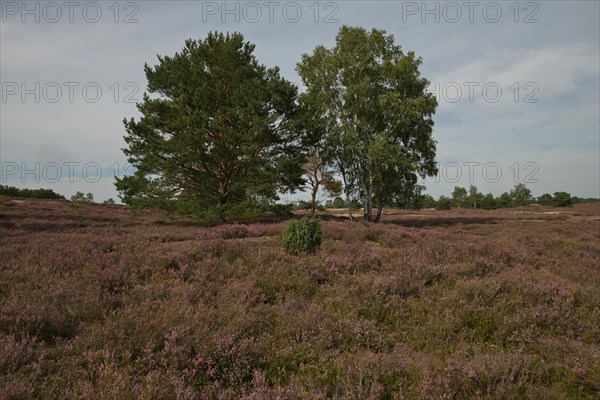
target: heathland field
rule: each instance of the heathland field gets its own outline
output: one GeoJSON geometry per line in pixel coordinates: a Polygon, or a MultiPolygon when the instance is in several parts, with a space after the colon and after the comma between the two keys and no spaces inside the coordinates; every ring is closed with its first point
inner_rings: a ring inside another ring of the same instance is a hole
{"type": "Polygon", "coordinates": [[[389,212],[380,224],[352,223],[333,215],[322,215],[323,247],[315,254],[293,257],[280,248],[284,222],[202,227],[189,220],[147,210],[135,210],[122,206],[5,198],[0,205],[0,399],[54,398],[135,399],[399,399],[404,398],[573,399],[598,398],[600,391],[600,206],[596,203],[563,209],[536,207],[490,211],[470,210],[389,212]]]}

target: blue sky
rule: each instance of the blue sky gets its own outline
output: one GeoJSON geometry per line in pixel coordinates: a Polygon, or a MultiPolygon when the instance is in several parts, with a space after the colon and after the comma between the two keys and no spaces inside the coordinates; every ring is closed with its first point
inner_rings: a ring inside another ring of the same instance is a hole
{"type": "MultiPolygon", "coordinates": [[[[450,193],[453,186],[477,185],[480,191],[500,194],[523,181],[535,195],[563,190],[579,196],[600,196],[600,1],[498,2],[306,1],[206,2],[199,1],[105,2],[0,2],[0,147],[1,183],[22,187],[49,187],[69,197],[77,191],[92,192],[97,200],[118,196],[113,186],[113,173],[126,174],[128,165],[120,149],[124,147],[122,119],[138,116],[134,100],[140,100],[145,89],[144,64],[156,65],[156,55],[171,55],[180,50],[188,38],[203,39],[209,31],[238,31],[256,45],[255,55],[266,66],[279,66],[284,77],[300,85],[295,66],[303,53],[311,52],[319,43],[331,47],[342,24],[387,30],[406,51],[411,50],[423,58],[422,75],[429,80],[440,104],[434,121],[441,175],[426,180],[427,192],[435,196],[450,193]]],[[[301,195],[284,196],[289,202],[301,195]]]]}

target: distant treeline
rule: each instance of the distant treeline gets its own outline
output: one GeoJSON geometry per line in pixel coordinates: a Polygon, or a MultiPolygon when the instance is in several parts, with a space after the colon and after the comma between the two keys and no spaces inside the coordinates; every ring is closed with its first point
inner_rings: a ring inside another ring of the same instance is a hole
{"type": "Polygon", "coordinates": [[[0,185],[0,195],[4,196],[15,197],[19,197],[41,199],[65,199],[65,197],[57,193],[50,189],[22,189],[10,186],[0,185]]]}
{"type": "MultiPolygon", "coordinates": [[[[444,210],[452,208],[475,208],[489,210],[493,209],[519,207],[534,204],[558,207],[570,207],[575,204],[595,202],[600,202],[598,198],[581,198],[562,191],[551,194],[547,193],[537,197],[532,196],[531,191],[523,184],[518,184],[509,192],[502,193],[499,197],[490,193],[486,194],[481,193],[474,184],[467,188],[456,186],[450,196],[443,195],[436,199],[429,195],[421,192],[426,188],[422,186],[415,191],[409,193],[398,202],[385,205],[388,207],[395,208],[413,209],[434,208],[440,210],[444,210]]],[[[348,208],[347,202],[339,196],[326,202],[324,207],[331,208],[348,208]]],[[[300,201],[295,205],[295,209],[309,209],[309,202],[300,201]]],[[[352,208],[361,208],[362,204],[355,199],[352,203],[352,208]]]]}

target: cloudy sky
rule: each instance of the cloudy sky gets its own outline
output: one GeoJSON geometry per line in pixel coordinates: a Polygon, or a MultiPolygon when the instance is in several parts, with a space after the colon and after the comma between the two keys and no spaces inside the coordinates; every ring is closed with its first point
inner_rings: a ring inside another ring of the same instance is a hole
{"type": "MultiPolygon", "coordinates": [[[[209,31],[238,31],[256,45],[256,56],[263,65],[280,67],[283,77],[300,84],[295,67],[303,53],[311,52],[319,43],[331,47],[341,25],[385,29],[405,51],[411,50],[423,58],[422,75],[431,81],[430,90],[438,96],[439,108],[434,120],[441,175],[424,182],[430,195],[449,194],[453,186],[476,184],[481,191],[497,194],[510,190],[516,183],[525,183],[535,195],[563,190],[579,196],[600,198],[600,1],[461,2],[341,1],[308,1],[204,2],[200,1],[46,2],[0,1],[0,148],[1,184],[32,188],[47,187],[69,197],[77,191],[92,192],[97,202],[118,195],[113,186],[113,174],[126,174],[129,168],[121,150],[124,145],[122,119],[138,116],[134,101],[141,99],[146,86],[143,64],[156,65],[158,55],[172,55],[183,48],[186,38],[203,39],[209,31]]],[[[289,202],[298,196],[283,197],[289,202]]]]}

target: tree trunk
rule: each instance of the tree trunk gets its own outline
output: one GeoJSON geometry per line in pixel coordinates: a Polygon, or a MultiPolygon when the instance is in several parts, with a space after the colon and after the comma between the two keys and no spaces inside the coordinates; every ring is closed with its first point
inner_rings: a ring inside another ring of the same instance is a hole
{"type": "Polygon", "coordinates": [[[372,193],[373,191],[372,186],[372,182],[369,180],[367,180],[367,174],[361,164],[357,163],[356,165],[363,189],[363,202],[364,220],[370,222],[372,219],[372,202],[373,198],[372,193]]]}
{"type": "Polygon", "coordinates": [[[372,218],[372,198],[370,194],[370,188],[364,198],[364,220],[370,222],[371,222],[372,218]]]}
{"type": "Polygon", "coordinates": [[[352,213],[352,206],[348,196],[346,196],[346,200],[348,205],[349,218],[351,222],[354,222],[354,219],[352,213]]]}
{"type": "Polygon", "coordinates": [[[352,213],[352,206],[349,193],[346,176],[345,169],[342,164],[342,163],[338,161],[338,167],[341,173],[344,187],[344,191],[346,199],[347,207],[348,205],[349,218],[351,222],[355,222],[352,213]]]}
{"type": "Polygon", "coordinates": [[[375,218],[373,222],[377,223],[379,222],[382,215],[383,205],[381,204],[380,203],[377,209],[377,213],[375,218]]]}
{"type": "Polygon", "coordinates": [[[316,206],[316,198],[318,190],[318,186],[316,185],[315,185],[312,190],[311,197],[311,215],[313,215],[315,214],[316,206]]]}
{"type": "Polygon", "coordinates": [[[364,217],[365,221],[371,222],[372,220],[373,197],[373,191],[372,182],[369,181],[365,188],[364,205],[364,217]]]}

